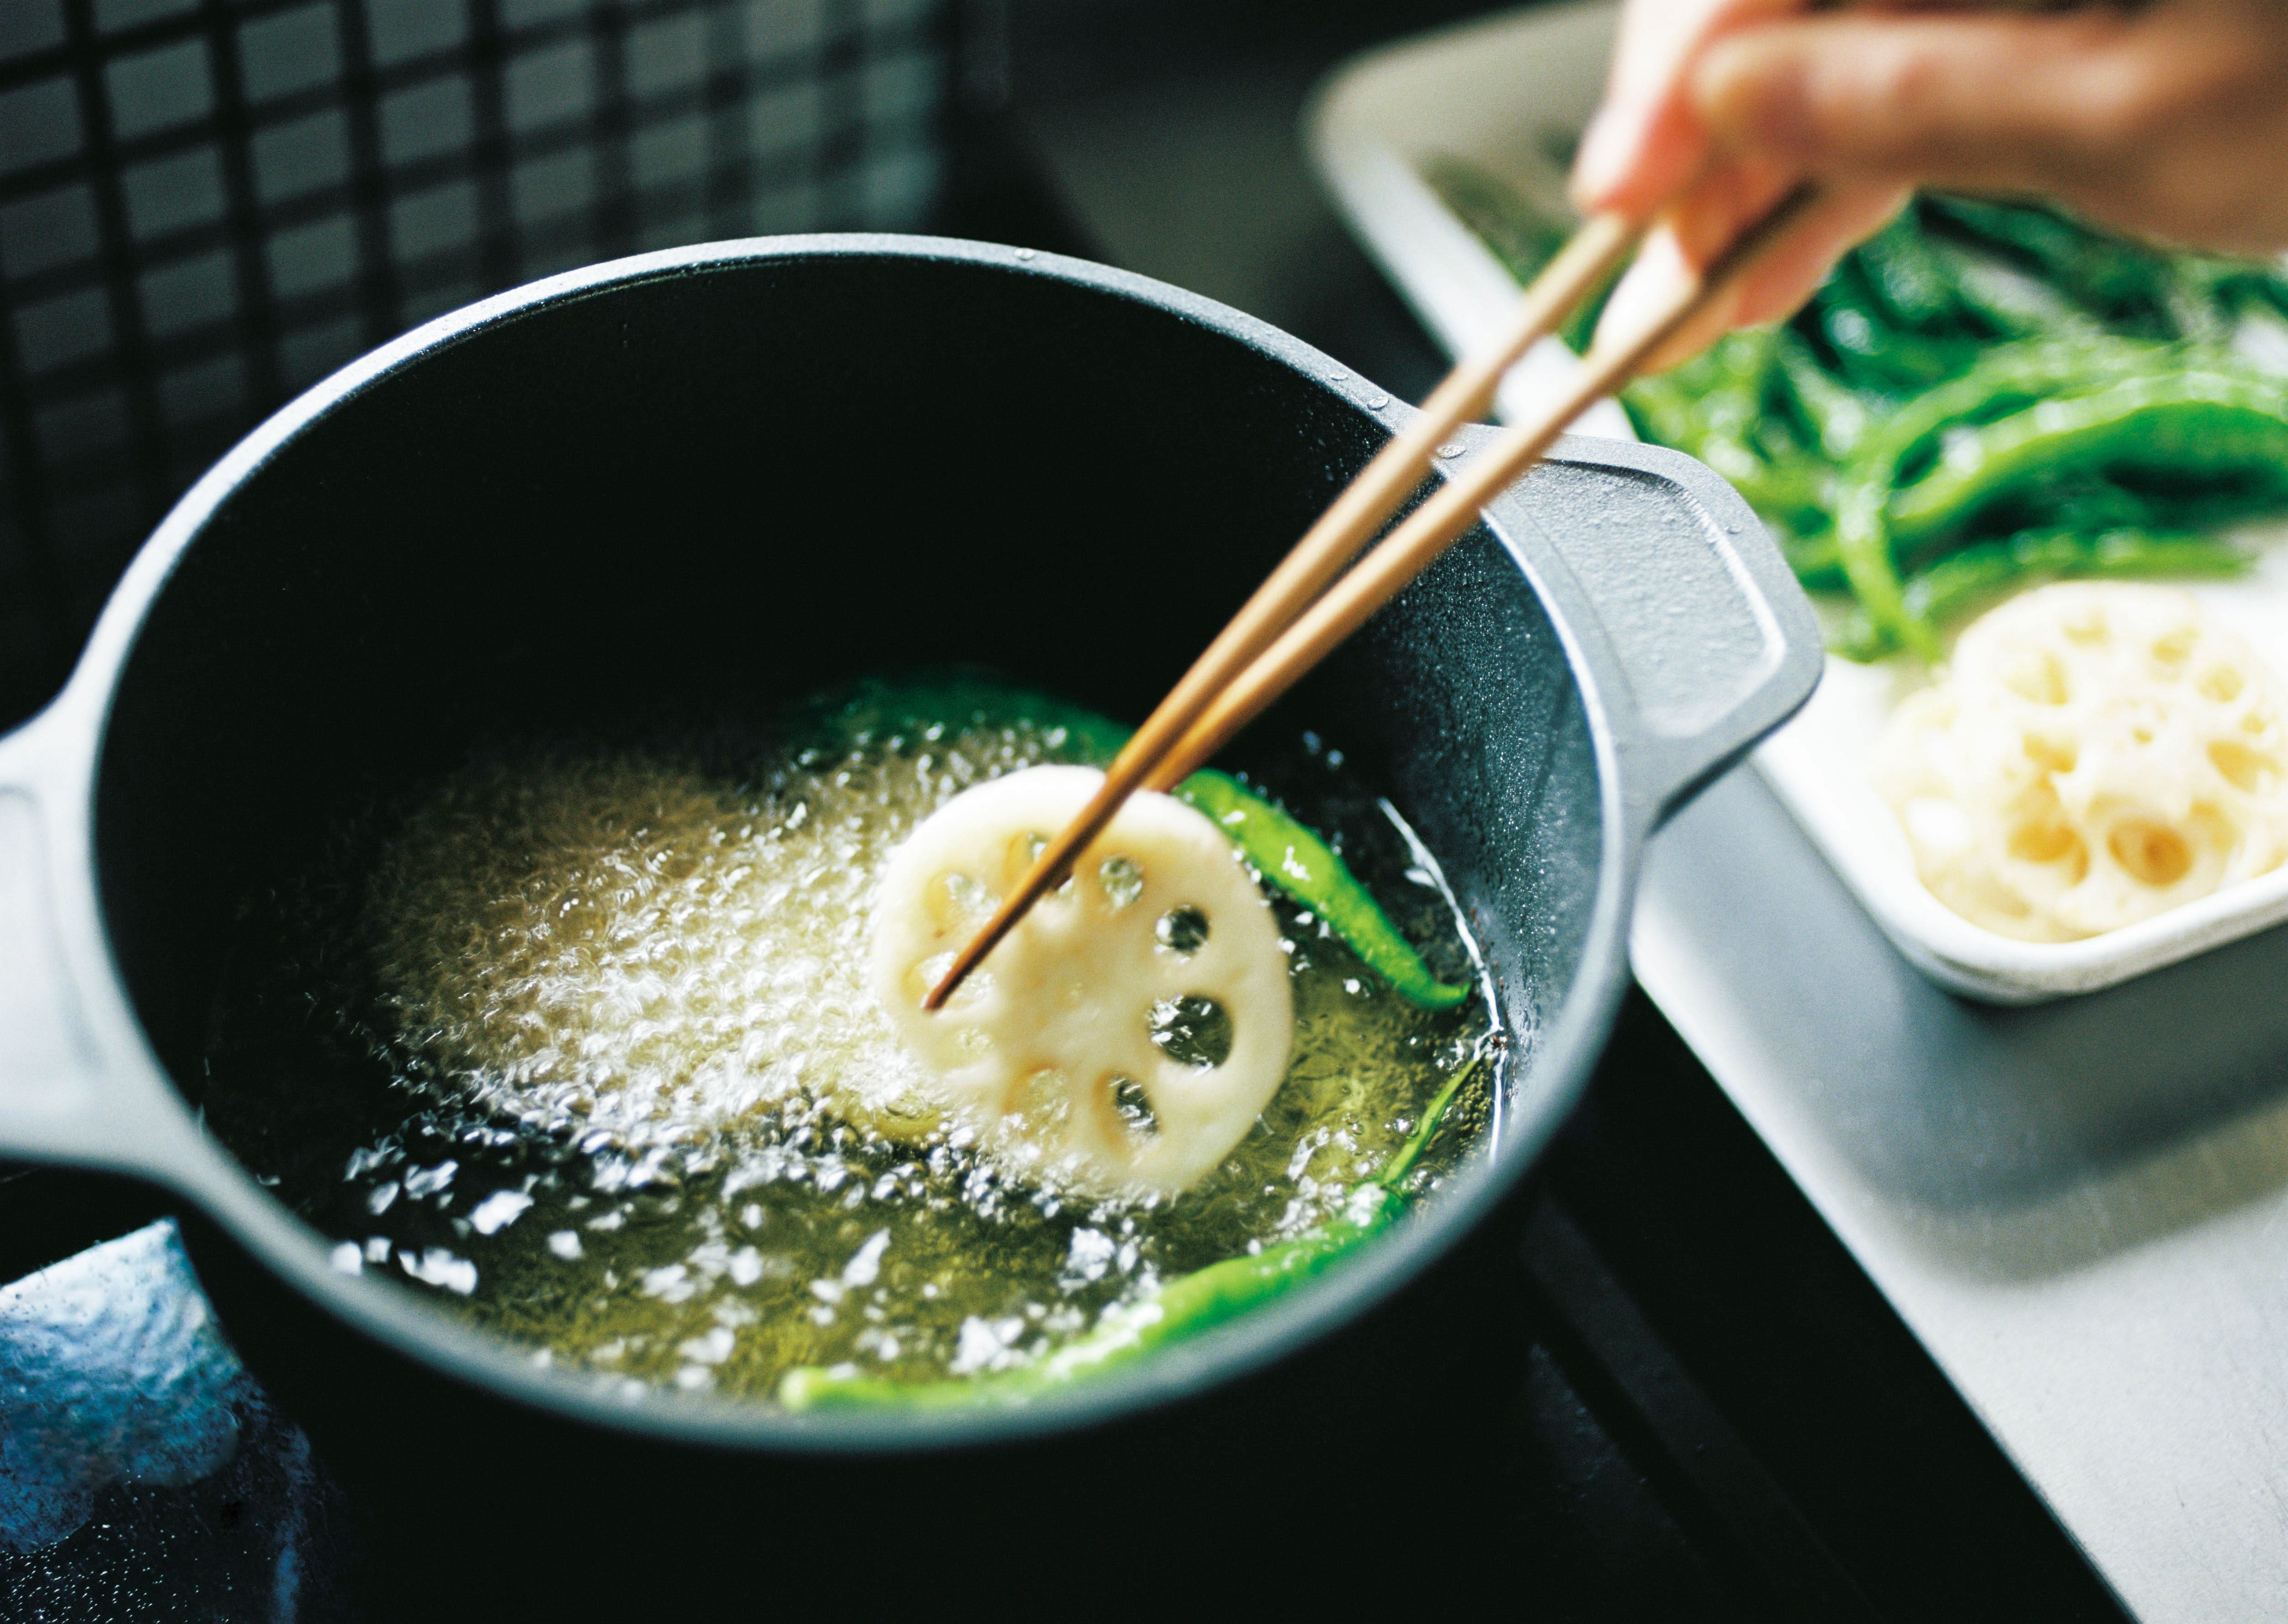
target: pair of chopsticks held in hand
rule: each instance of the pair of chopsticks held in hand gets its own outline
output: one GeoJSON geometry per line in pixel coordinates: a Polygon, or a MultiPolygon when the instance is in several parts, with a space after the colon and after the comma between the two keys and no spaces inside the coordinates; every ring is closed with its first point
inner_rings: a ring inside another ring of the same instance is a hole
{"type": "Polygon", "coordinates": [[[1664,345],[1739,282],[1816,202],[1816,186],[1805,182],[1737,238],[1728,250],[1617,335],[1601,331],[1563,392],[1468,462],[1347,573],[1344,572],[1379,527],[1427,475],[1438,448],[1456,429],[1487,411],[1501,376],[1534,342],[1552,332],[1622,264],[1641,238],[1646,225],[1610,212],[1592,217],[1527,289],[1507,332],[1482,354],[1464,360],[1426,400],[1414,424],[1388,442],[1341,494],[1205,651],[1116,758],[1090,803],[1040,853],[1029,871],[953,962],[924,1002],[936,1010],[1105,828],[1136,788],[1168,789],[1189,775],[1477,523],[1482,508],[1526,472],[1581,412],[1625,383],[1664,345]]]}

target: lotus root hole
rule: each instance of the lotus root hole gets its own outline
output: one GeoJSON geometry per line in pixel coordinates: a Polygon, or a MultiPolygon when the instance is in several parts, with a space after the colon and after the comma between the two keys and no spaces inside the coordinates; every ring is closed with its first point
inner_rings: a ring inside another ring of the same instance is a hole
{"type": "Polygon", "coordinates": [[[2272,756],[2234,740],[2220,740],[2211,742],[2206,749],[2210,761],[2226,780],[2245,794],[2264,793],[2279,778],[2279,764],[2272,756]]]}
{"type": "Polygon", "coordinates": [[[1051,1066],[1032,1071],[1021,1081],[1009,1104],[1008,1113],[1045,1127],[1062,1121],[1070,1111],[1070,1094],[1064,1073],[1051,1066]]]}
{"type": "Polygon", "coordinates": [[[2192,854],[2181,835],[2164,825],[2131,820],[2117,826],[2108,837],[2108,849],[2123,869],[2141,883],[2163,889],[2182,879],[2192,866],[2192,854]]]}
{"type": "MultiPolygon", "coordinates": [[[[915,963],[906,974],[906,988],[916,1007],[920,1007],[953,963],[956,955],[949,950],[933,955],[915,963]]],[[[945,1008],[956,1010],[974,1006],[992,986],[991,973],[981,967],[972,972],[948,999],[945,1008]]]]}
{"type": "Polygon", "coordinates": [[[1198,952],[1209,939],[1210,927],[1205,915],[1196,907],[1183,906],[1170,911],[1156,923],[1156,938],[1162,946],[1180,955],[1188,955],[1198,952]]]}
{"type": "Polygon", "coordinates": [[[2062,741],[2028,733],[2023,739],[2023,749],[2028,759],[2044,771],[2055,773],[2072,772],[2077,759],[2077,751],[2072,741],[2062,741]]]}
{"type": "Polygon", "coordinates": [[[2020,860],[2039,864],[2066,864],[2070,868],[2071,883],[2077,883],[2087,874],[2088,853],[2079,836],[2063,820],[2054,817],[2023,820],[2012,832],[2007,844],[2010,856],[2020,860]]]}
{"type": "Polygon", "coordinates": [[[1141,867],[1130,857],[1116,855],[1105,858],[1099,867],[1099,881],[1107,900],[1114,910],[1124,908],[1141,896],[1144,882],[1141,867]]]}
{"type": "Polygon", "coordinates": [[[2165,633],[2155,640],[2150,648],[2150,655],[2156,666],[2164,673],[2173,675],[2183,667],[2189,658],[2199,636],[2197,627],[2181,627],[2165,633]]]}
{"type": "Polygon", "coordinates": [[[996,1048],[990,1034],[977,1026],[965,1026],[959,1028],[954,1035],[954,1042],[962,1054],[971,1058],[981,1059],[991,1055],[996,1048]]]}
{"type": "Polygon", "coordinates": [[[1146,1089],[1138,1080],[1123,1075],[1116,1075],[1109,1079],[1109,1095],[1114,1113],[1130,1133],[1144,1137],[1157,1136],[1158,1121],[1146,1089]]]}
{"type": "Polygon", "coordinates": [[[2229,664],[2218,664],[2202,674],[2197,685],[2198,690],[2203,696],[2219,703],[2228,703],[2238,697],[2244,686],[2241,673],[2229,664]]]}
{"type": "Polygon", "coordinates": [[[940,923],[950,923],[980,917],[990,914],[997,899],[991,889],[973,875],[956,870],[939,875],[930,891],[930,900],[940,923]]]}
{"type": "Polygon", "coordinates": [[[1050,836],[1036,831],[1029,831],[1012,836],[1008,842],[1005,855],[1005,869],[1013,885],[1026,875],[1049,843],[1050,836]]]}
{"type": "Polygon", "coordinates": [[[2046,650],[2030,652],[2013,662],[2004,679],[2010,690],[2031,702],[2051,705],[2064,705],[2071,695],[2062,662],[2046,650]]]}
{"type": "Polygon", "coordinates": [[[1185,994],[1154,1004],[1148,1024],[1151,1039],[1172,1059],[1196,1069],[1211,1069],[1224,1064],[1229,1058],[1234,1043],[1235,1026],[1227,1010],[1216,1001],[1195,994],[1185,994]]]}

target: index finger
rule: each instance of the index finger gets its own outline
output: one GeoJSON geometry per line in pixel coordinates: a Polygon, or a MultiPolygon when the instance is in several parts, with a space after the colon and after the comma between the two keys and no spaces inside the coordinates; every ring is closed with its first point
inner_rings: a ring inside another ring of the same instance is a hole
{"type": "Polygon", "coordinates": [[[1688,91],[1688,73],[1703,47],[1720,36],[1758,20],[1807,10],[1806,0],[1625,0],[1606,95],[1582,142],[1571,181],[1574,202],[1585,212],[1613,210],[1642,220],[1684,188],[1707,161],[1708,131],[1688,91]]]}

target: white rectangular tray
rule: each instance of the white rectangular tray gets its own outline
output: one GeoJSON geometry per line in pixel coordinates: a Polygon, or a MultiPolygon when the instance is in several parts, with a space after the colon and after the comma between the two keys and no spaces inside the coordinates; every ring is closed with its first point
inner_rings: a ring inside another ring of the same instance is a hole
{"type": "MultiPolygon", "coordinates": [[[[1519,289],[1509,273],[1423,179],[1423,165],[1442,155],[1465,159],[1513,186],[1529,202],[1562,215],[1566,161],[1601,91],[1617,10],[1600,0],[1503,15],[1410,40],[1355,59],[1329,80],[1307,118],[1307,138],[1316,170],[1355,233],[1439,339],[1456,355],[1482,345],[1514,306],[1519,289]]],[[[1903,831],[1867,780],[1868,754],[1893,706],[1921,678],[1903,660],[1864,666],[1831,656],[1823,682],[1805,711],[1754,752],[1756,766],[1886,934],[1915,965],[1945,986],[1991,1002],[2028,1003],[2101,988],[2288,919],[2288,868],[2124,929],[2066,945],[2024,943],[1981,929],[1945,907],[1919,882],[1903,831]]],[[[2280,669],[2288,672],[2288,551],[2270,547],[2253,576],[2189,589],[2280,669]]],[[[1545,340],[1505,378],[1497,403],[1505,417],[1544,396],[1574,359],[1561,343],[1545,340]]],[[[1579,432],[1632,438],[1625,414],[1608,400],[1581,420],[1579,432]]]]}

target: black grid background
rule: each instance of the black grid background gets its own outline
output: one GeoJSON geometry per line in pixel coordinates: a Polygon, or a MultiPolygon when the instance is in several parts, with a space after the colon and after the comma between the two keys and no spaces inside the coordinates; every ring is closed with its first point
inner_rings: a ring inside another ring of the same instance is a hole
{"type": "Polygon", "coordinates": [[[29,714],[58,684],[117,574],[168,503],[249,426],[304,386],[410,325],[496,289],[585,262],[679,243],[779,231],[911,228],[924,220],[941,182],[953,38],[950,0],[0,0],[0,727],[29,714]]]}

